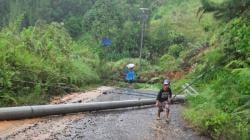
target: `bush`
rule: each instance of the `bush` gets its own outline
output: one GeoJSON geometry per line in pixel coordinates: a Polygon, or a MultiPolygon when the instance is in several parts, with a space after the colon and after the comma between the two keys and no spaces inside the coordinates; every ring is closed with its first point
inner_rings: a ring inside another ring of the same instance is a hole
{"type": "Polygon", "coordinates": [[[93,69],[98,69],[99,63],[99,57],[92,53],[92,51],[85,46],[83,46],[79,43],[74,42],[67,32],[65,30],[62,25],[57,23],[45,24],[39,24],[36,26],[25,29],[19,33],[11,31],[7,28],[0,32],[0,61],[1,69],[0,73],[1,77],[0,80],[1,92],[5,93],[0,99],[7,104],[32,104],[36,102],[32,98],[38,99],[36,103],[43,103],[49,95],[72,91],[72,90],[76,90],[80,87],[85,86],[91,83],[95,83],[99,81],[99,74],[93,69]],[[28,100],[24,100],[26,96],[28,100]]]}
{"type": "Polygon", "coordinates": [[[227,57],[226,59],[227,61],[234,60],[240,60],[244,61],[250,65],[250,61],[249,63],[250,57],[250,53],[249,55],[250,49],[250,44],[249,40],[250,34],[250,23],[249,18],[237,18],[230,22],[225,29],[224,33],[223,31],[224,42],[223,40],[224,46],[224,50],[227,57]]]}
{"type": "Polygon", "coordinates": [[[166,54],[164,55],[160,58],[160,60],[159,65],[162,70],[167,71],[172,70],[176,70],[178,68],[180,61],[176,60],[173,56],[166,54]]]}
{"type": "Polygon", "coordinates": [[[180,57],[179,56],[179,55],[183,49],[184,49],[182,45],[181,45],[173,44],[175,45],[171,45],[169,48],[168,53],[176,58],[180,57]]]}

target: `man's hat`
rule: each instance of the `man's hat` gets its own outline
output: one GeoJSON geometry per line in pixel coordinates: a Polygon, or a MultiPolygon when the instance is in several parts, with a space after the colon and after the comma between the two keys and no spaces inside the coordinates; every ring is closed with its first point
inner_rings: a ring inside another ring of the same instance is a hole
{"type": "Polygon", "coordinates": [[[170,83],[170,81],[166,79],[166,80],[163,81],[164,86],[165,85],[169,85],[170,83]]]}
{"type": "Polygon", "coordinates": [[[135,64],[128,64],[127,67],[130,68],[134,68],[135,66],[135,64]]]}

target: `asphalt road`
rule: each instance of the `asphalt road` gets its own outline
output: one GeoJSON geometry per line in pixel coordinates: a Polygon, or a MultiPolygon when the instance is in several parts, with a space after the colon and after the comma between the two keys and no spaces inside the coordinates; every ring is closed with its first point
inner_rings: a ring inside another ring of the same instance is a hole
{"type": "MultiPolygon", "coordinates": [[[[163,113],[161,120],[156,120],[156,115],[157,109],[153,106],[149,106],[129,108],[95,112],[83,113],[72,114],[72,115],[44,117],[41,120],[17,130],[0,138],[4,139],[15,140],[23,140],[21,139],[29,140],[52,139],[69,140],[73,139],[78,140],[208,140],[209,138],[202,136],[198,133],[187,127],[186,123],[182,118],[181,113],[184,107],[179,104],[172,104],[171,107],[170,121],[168,124],[163,118],[163,113]]],[[[99,96],[95,99],[92,99],[91,102],[111,101],[120,100],[125,100],[143,98],[149,98],[143,96],[141,97],[137,95],[136,96],[123,94],[117,94],[115,90],[114,92],[108,92],[99,96]]]]}

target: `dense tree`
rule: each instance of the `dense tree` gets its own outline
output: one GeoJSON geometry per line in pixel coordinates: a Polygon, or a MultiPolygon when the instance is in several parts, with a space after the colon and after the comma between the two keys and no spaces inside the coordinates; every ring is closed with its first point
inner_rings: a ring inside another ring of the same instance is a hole
{"type": "MultiPolygon", "coordinates": [[[[17,16],[23,16],[27,18],[24,18],[24,19],[27,24],[27,26],[32,25],[34,25],[37,20],[39,19],[44,20],[48,22],[55,21],[60,22],[64,20],[65,18],[69,18],[71,16],[81,16],[89,9],[90,9],[95,2],[95,0],[79,0],[75,1],[69,0],[42,0],[44,1],[38,0],[2,0],[0,1],[1,5],[1,8],[0,15],[6,19],[5,22],[11,22],[15,20],[17,16]]],[[[2,18],[1,21],[3,20],[2,18]]]]}
{"type": "Polygon", "coordinates": [[[202,4],[202,7],[199,9],[198,14],[200,14],[200,18],[205,12],[214,12],[214,16],[219,19],[229,20],[239,16],[243,13],[245,12],[249,12],[250,8],[250,0],[224,0],[221,2],[217,2],[210,0],[201,0],[202,4]]]}

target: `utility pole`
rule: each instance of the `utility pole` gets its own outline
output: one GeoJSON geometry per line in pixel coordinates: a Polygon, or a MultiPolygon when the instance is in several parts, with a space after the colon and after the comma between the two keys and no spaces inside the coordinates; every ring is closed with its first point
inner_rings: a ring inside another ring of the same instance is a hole
{"type": "Polygon", "coordinates": [[[140,46],[140,50],[139,54],[140,52],[139,57],[139,70],[141,70],[141,61],[142,53],[144,38],[144,34],[145,24],[147,17],[147,13],[146,12],[150,9],[146,8],[140,8],[140,9],[142,12],[142,24],[141,35],[140,46]]]}

